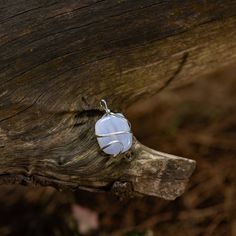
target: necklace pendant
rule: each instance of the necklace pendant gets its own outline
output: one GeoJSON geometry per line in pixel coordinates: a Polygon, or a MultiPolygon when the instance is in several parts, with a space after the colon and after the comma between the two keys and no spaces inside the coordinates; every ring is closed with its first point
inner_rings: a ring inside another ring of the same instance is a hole
{"type": "Polygon", "coordinates": [[[106,113],[96,122],[95,127],[95,135],[96,133],[98,143],[102,151],[106,153],[107,154],[115,156],[121,153],[123,153],[127,151],[131,148],[132,144],[132,135],[131,131],[130,124],[127,119],[126,119],[122,113],[115,113],[111,112],[108,108],[105,100],[101,100],[100,104],[105,111],[106,113]]]}

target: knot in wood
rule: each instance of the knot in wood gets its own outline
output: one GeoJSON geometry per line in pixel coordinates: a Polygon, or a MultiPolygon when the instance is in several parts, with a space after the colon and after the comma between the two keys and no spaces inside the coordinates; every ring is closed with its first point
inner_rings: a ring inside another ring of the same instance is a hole
{"type": "Polygon", "coordinates": [[[125,182],[117,181],[113,183],[111,191],[113,195],[117,197],[120,201],[125,201],[133,197],[134,195],[132,183],[128,182],[125,182]]]}

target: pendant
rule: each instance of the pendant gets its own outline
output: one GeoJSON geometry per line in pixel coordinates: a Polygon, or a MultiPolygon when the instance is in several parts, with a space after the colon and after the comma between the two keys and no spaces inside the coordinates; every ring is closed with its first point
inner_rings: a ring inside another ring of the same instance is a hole
{"type": "Polygon", "coordinates": [[[124,116],[122,113],[114,113],[109,110],[111,109],[108,109],[107,104],[105,100],[101,100],[100,104],[103,109],[105,110],[105,114],[96,122],[95,127],[95,135],[96,133],[98,143],[101,149],[101,150],[107,154],[115,156],[121,153],[123,153],[127,151],[131,148],[132,144],[132,135],[130,123],[128,121],[124,116]]]}

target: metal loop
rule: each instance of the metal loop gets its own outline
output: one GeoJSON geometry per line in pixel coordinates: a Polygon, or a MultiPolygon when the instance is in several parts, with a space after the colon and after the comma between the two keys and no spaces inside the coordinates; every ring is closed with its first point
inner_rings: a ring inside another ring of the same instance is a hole
{"type": "Polygon", "coordinates": [[[126,131],[121,131],[113,132],[105,134],[97,134],[96,137],[99,138],[109,137],[113,135],[117,135],[128,134],[132,134],[130,130],[126,131]]]}
{"type": "Polygon", "coordinates": [[[116,156],[121,153],[123,152],[124,148],[124,147],[123,143],[117,140],[114,140],[110,142],[106,145],[102,147],[103,152],[104,150],[105,149],[113,145],[114,144],[119,144],[121,147],[119,153],[118,153],[113,156],[116,156]]]}
{"type": "Polygon", "coordinates": [[[110,108],[109,110],[106,102],[103,98],[100,102],[100,106],[104,109],[106,113],[110,113],[110,108]]]}

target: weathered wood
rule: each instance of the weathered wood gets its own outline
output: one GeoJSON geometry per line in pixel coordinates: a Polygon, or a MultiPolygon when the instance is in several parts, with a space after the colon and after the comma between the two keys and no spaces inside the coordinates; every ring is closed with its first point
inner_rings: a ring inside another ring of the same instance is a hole
{"type": "Polygon", "coordinates": [[[90,0],[82,1],[52,1],[0,0],[0,144],[1,148],[0,159],[0,183],[36,183],[64,188],[84,188],[98,190],[108,190],[112,188],[113,192],[119,193],[119,186],[129,186],[129,192],[159,196],[168,199],[173,199],[181,194],[184,190],[188,179],[192,173],[195,165],[193,161],[153,151],[142,146],[136,139],[130,153],[112,159],[100,152],[94,134],[94,123],[102,113],[98,107],[99,100],[105,98],[113,110],[121,111],[138,99],[154,94],[162,90],[168,85],[179,86],[193,79],[214,71],[221,66],[232,63],[236,58],[236,0],[217,1],[213,0],[199,1],[188,0],[180,1],[141,0],[137,1],[90,0]]]}

